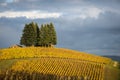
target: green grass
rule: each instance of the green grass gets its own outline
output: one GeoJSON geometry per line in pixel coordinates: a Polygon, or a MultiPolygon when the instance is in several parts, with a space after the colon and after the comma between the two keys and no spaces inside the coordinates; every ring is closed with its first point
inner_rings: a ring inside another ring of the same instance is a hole
{"type": "Polygon", "coordinates": [[[116,68],[112,66],[108,65],[107,67],[106,65],[105,73],[104,77],[105,75],[104,80],[120,80],[120,68],[119,70],[116,66],[116,68]]]}
{"type": "Polygon", "coordinates": [[[9,66],[10,68],[13,64],[14,63],[19,60],[15,59],[12,59],[10,60],[0,60],[0,70],[4,70],[9,69],[9,66]]]}

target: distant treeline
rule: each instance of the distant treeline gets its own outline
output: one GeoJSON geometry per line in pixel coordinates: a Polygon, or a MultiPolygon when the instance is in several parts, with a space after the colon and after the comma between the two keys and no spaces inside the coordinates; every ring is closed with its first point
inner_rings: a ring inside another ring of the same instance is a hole
{"type": "Polygon", "coordinates": [[[103,57],[105,57],[112,58],[110,59],[115,60],[120,62],[120,56],[113,56],[115,55],[111,56],[107,55],[103,57]]]}

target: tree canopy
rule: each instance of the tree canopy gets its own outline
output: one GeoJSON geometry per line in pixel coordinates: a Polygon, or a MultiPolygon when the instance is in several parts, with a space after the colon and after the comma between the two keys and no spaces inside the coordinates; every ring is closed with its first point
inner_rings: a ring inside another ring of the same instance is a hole
{"type": "Polygon", "coordinates": [[[37,23],[32,22],[30,23],[25,25],[25,27],[24,27],[22,36],[20,42],[21,45],[30,46],[44,46],[48,47],[52,45],[56,45],[57,43],[57,38],[55,29],[53,23],[47,24],[42,24],[40,28],[39,28],[37,23]]]}

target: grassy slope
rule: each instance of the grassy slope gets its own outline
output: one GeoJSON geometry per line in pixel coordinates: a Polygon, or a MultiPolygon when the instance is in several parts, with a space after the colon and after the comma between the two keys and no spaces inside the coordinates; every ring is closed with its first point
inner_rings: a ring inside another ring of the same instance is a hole
{"type": "Polygon", "coordinates": [[[120,69],[109,66],[106,66],[105,75],[105,80],[120,80],[120,69]]]}
{"type": "Polygon", "coordinates": [[[14,63],[18,60],[15,59],[11,59],[13,60],[0,60],[0,70],[2,70],[6,69],[4,70],[9,69],[9,67],[11,67],[13,63],[14,63]]]}
{"type": "MultiPolygon", "coordinates": [[[[112,62],[112,60],[108,58],[101,57],[94,55],[88,54],[83,52],[79,52],[72,50],[57,48],[56,49],[50,48],[52,49],[44,48],[24,48],[26,49],[22,48],[17,48],[15,49],[4,49],[0,50],[0,69],[2,70],[10,68],[13,64],[21,60],[31,60],[36,59],[40,57],[52,57],[65,58],[78,59],[88,61],[94,62],[98,62],[102,63],[99,60],[99,59],[104,61],[105,60],[108,62],[106,63],[112,62]],[[24,53],[25,53],[27,54],[23,56],[24,53]],[[6,59],[6,56],[10,56],[8,57],[6,59]],[[32,55],[27,55],[30,54],[32,55]],[[14,55],[11,55],[12,54],[14,55]],[[34,54],[36,55],[33,55],[34,54]]],[[[117,75],[119,74],[119,70],[114,68],[110,66],[110,64],[108,64],[108,67],[107,65],[106,69],[105,73],[108,73],[106,74],[105,75],[105,80],[118,80],[118,76],[117,75]]]]}

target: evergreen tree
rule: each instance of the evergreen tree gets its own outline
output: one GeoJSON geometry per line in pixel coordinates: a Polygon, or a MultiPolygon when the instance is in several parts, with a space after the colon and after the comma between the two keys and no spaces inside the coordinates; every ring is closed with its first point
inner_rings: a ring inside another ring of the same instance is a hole
{"type": "Polygon", "coordinates": [[[35,35],[35,44],[33,45],[38,46],[39,34],[39,28],[37,23],[32,22],[31,25],[34,29],[35,35]]]}
{"type": "Polygon", "coordinates": [[[44,44],[47,48],[49,44],[49,37],[50,37],[48,33],[49,33],[49,31],[48,24],[45,24],[44,29],[44,37],[43,35],[44,44]]]}
{"type": "Polygon", "coordinates": [[[38,24],[36,24],[32,22],[30,23],[25,25],[22,36],[20,42],[21,45],[30,46],[36,46],[38,41],[37,40],[39,39],[37,39],[39,35],[38,34],[39,29],[37,25],[38,24]]]}
{"type": "Polygon", "coordinates": [[[49,28],[50,32],[50,42],[52,45],[56,45],[57,43],[57,37],[55,29],[53,23],[50,23],[49,27],[50,29],[49,28]]]}
{"type": "Polygon", "coordinates": [[[56,31],[55,31],[53,23],[48,24],[44,24],[44,26],[42,23],[40,30],[39,28],[37,24],[37,23],[32,22],[30,23],[25,25],[22,36],[20,42],[21,45],[30,46],[44,46],[48,47],[49,46],[56,45],[57,44],[57,40],[56,31]]]}
{"type": "Polygon", "coordinates": [[[44,27],[42,23],[40,30],[39,31],[39,35],[38,44],[39,46],[43,46],[44,40],[43,41],[44,31],[44,27]]]}
{"type": "Polygon", "coordinates": [[[48,30],[47,24],[45,24],[43,25],[42,23],[39,34],[40,36],[39,40],[39,44],[42,46],[48,46],[49,39],[48,30]]]}
{"type": "Polygon", "coordinates": [[[57,41],[56,32],[52,23],[48,24],[44,24],[44,26],[42,23],[39,34],[40,36],[39,41],[39,45],[43,46],[47,46],[47,47],[52,45],[56,45],[57,43],[57,41]]]}

